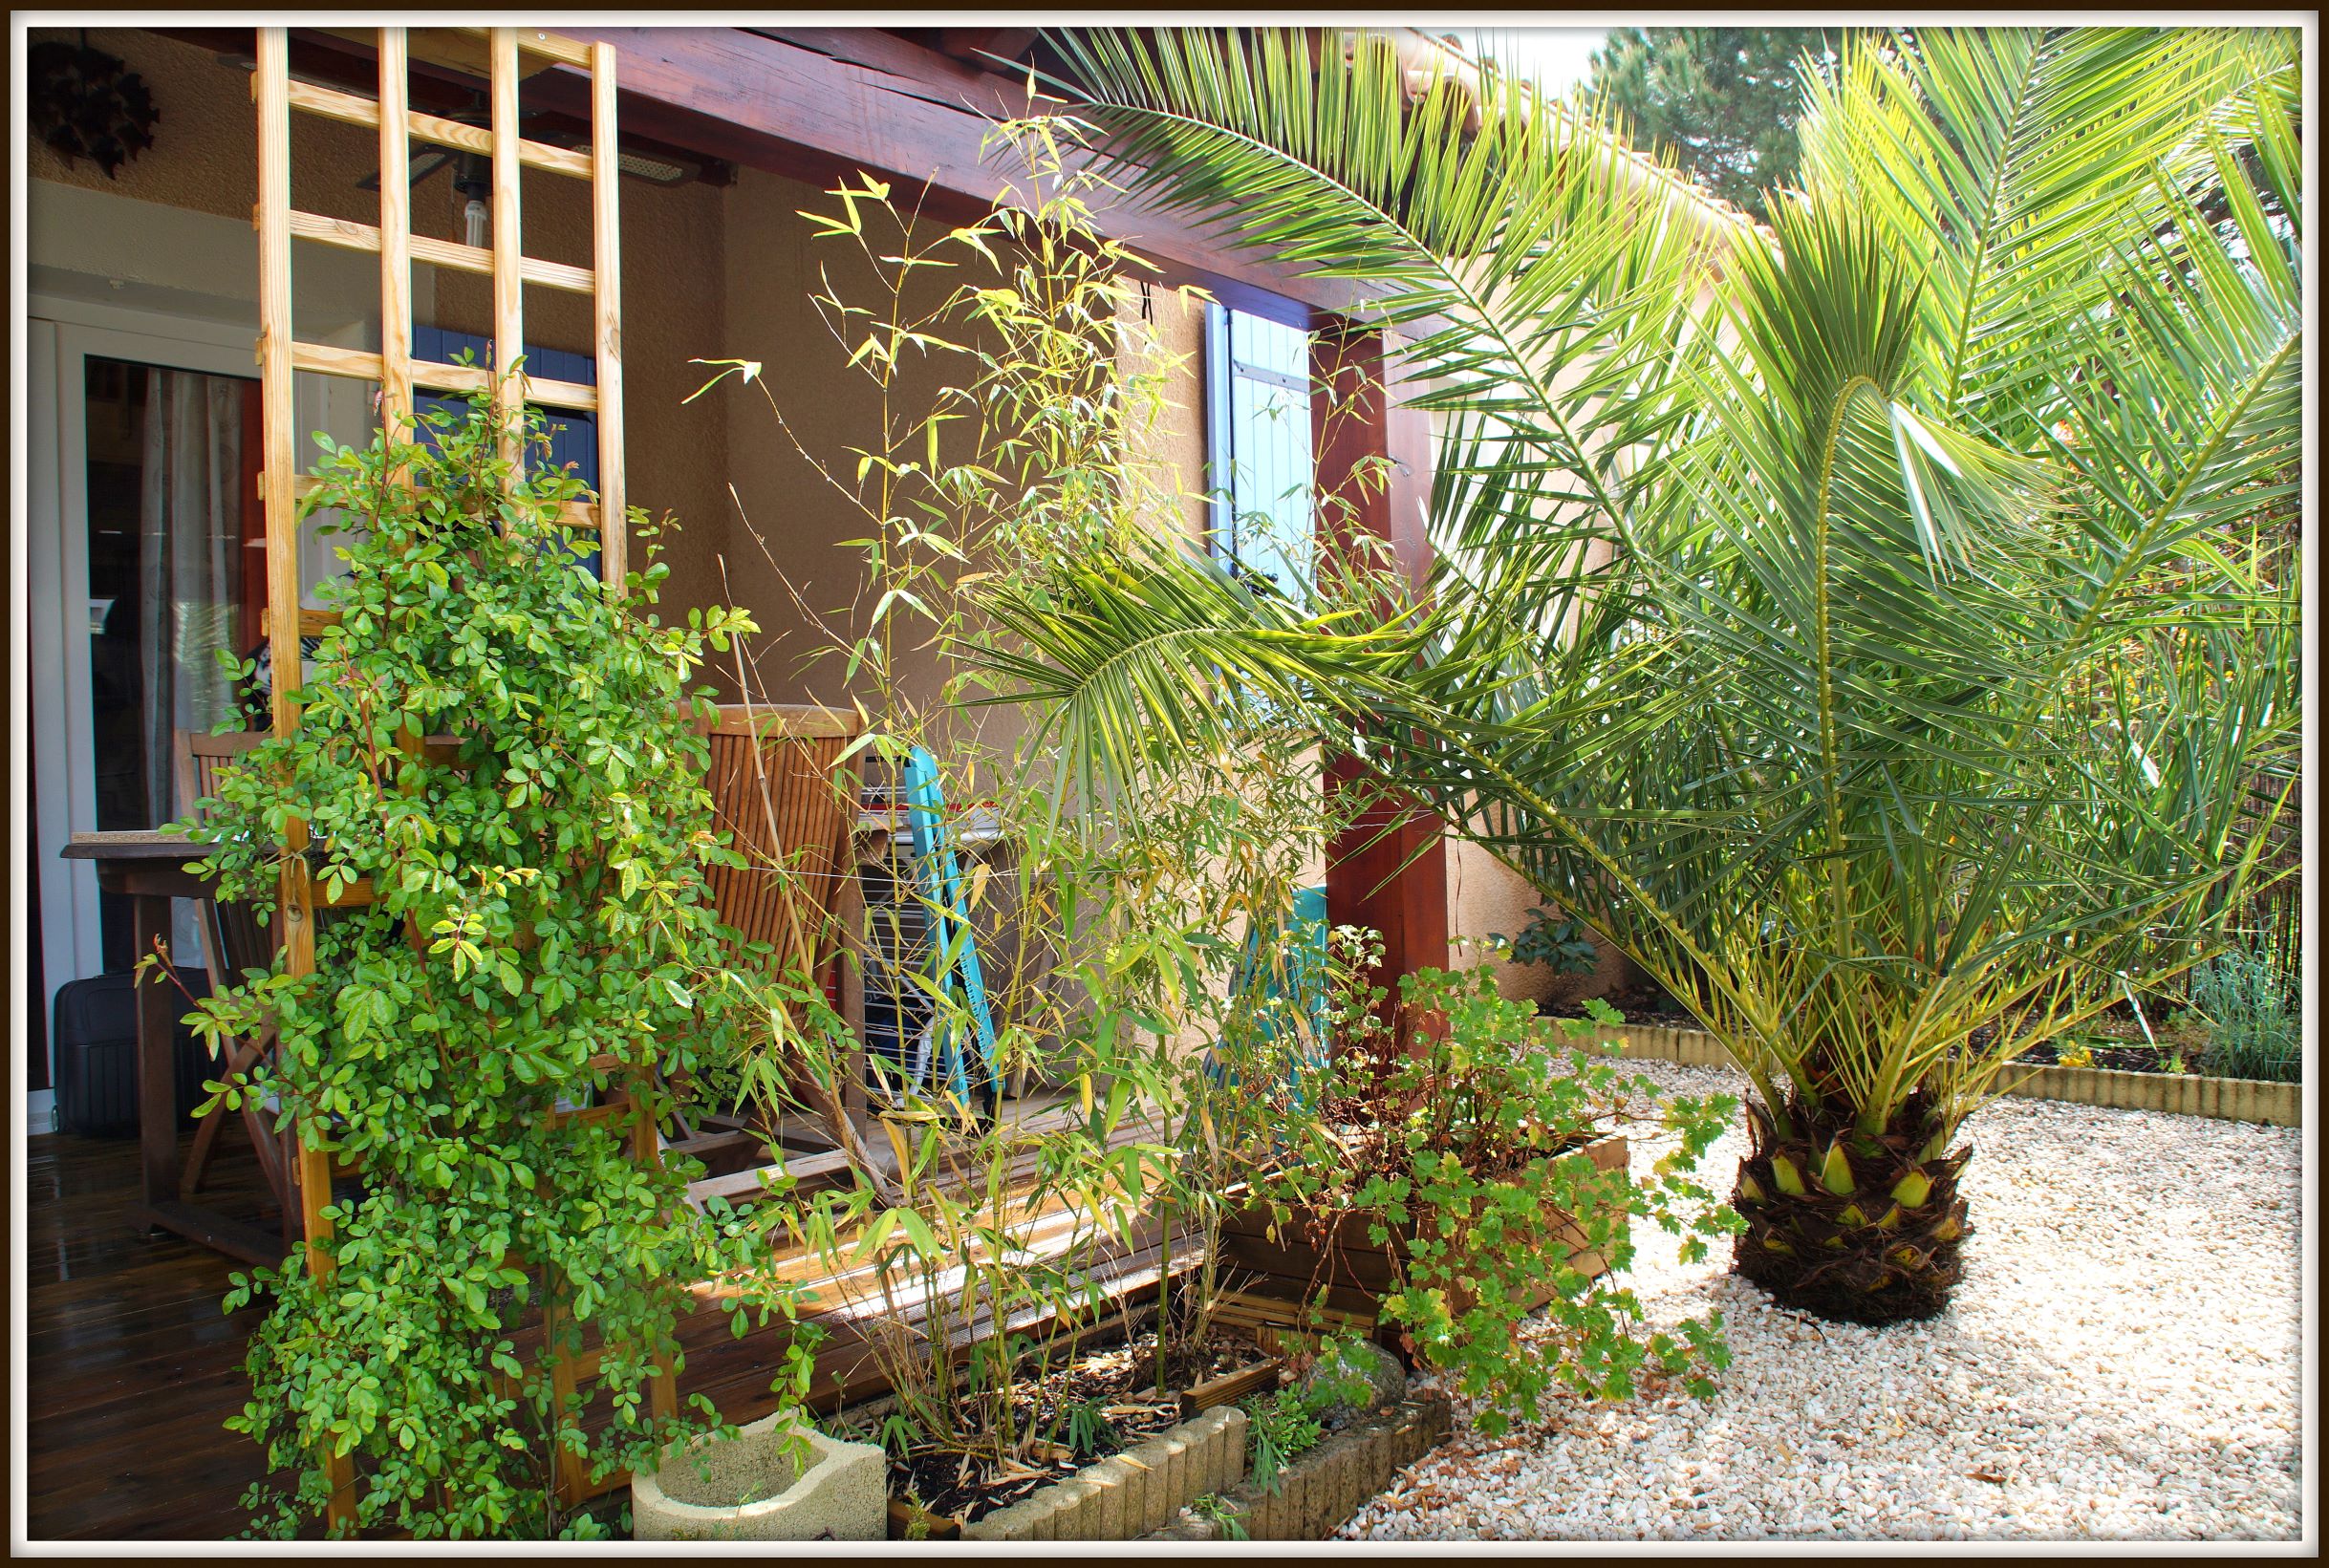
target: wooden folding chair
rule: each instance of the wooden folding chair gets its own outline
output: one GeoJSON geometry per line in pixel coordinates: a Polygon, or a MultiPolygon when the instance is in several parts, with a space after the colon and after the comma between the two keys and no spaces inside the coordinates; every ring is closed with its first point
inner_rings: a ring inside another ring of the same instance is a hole
{"type": "MultiPolygon", "coordinates": [[[[276,946],[272,925],[246,903],[205,899],[201,902],[203,932],[213,988],[235,982],[245,970],[270,968],[276,946]]],[[[221,735],[177,730],[174,761],[182,797],[191,811],[194,803],[215,795],[221,771],[270,736],[265,731],[221,735]]],[[[248,1097],[239,1111],[270,1188],[288,1217],[297,1211],[291,1185],[288,1135],[273,1128],[266,1105],[248,1097]]],[[[248,1074],[272,1051],[276,1038],[270,1026],[251,1038],[226,1045],[218,1081],[230,1084],[248,1082],[248,1074]]],[[[227,1118],[214,1112],[201,1118],[182,1178],[183,1190],[197,1192],[227,1118]]]]}
{"type": "Polygon", "coordinates": [[[752,864],[744,868],[714,867],[709,878],[718,913],[746,943],[766,943],[784,962],[815,978],[837,971],[837,1010],[860,1043],[848,1060],[837,1113],[854,1126],[865,1111],[861,971],[847,956],[858,954],[863,914],[852,840],[858,810],[858,757],[845,754],[863,728],[854,712],[799,705],[723,705],[705,731],[710,752],[708,783],[718,827],[752,864]]]}

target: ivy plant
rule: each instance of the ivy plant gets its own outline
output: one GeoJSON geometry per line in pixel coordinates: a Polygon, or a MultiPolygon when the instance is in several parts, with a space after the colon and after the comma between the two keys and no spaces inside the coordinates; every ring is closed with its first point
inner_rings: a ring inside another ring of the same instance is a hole
{"type": "MultiPolygon", "coordinates": [[[[668,1127],[676,1085],[720,1079],[737,1036],[714,979],[724,946],[704,870],[734,856],[715,833],[692,680],[705,654],[752,628],[742,612],[716,609],[666,626],[656,616],[658,528],[630,514],[640,568],[609,592],[591,569],[597,539],[572,524],[584,485],[546,462],[540,419],[527,419],[519,473],[501,446],[502,422],[484,397],[363,449],[325,446],[308,508],[337,508],[354,535],[322,595],[336,613],[299,689],[300,726],[248,752],[188,825],[219,896],[272,909],[283,872],[310,877],[318,909],[313,975],[251,970],[203,1002],[194,1025],[213,1045],[272,1027],[278,1047],[248,1082],[211,1085],[210,1114],[258,1097],[353,1176],[334,1183],[328,1238],[276,1269],[237,1276],[226,1305],[272,1301],[247,1352],[251,1397],[228,1426],[263,1444],[277,1476],[248,1495],[256,1533],[286,1537],[313,1528],[333,1498],[327,1453],[353,1461],[355,1528],[457,1538],[587,1536],[604,1528],[557,1493],[562,1451],[599,1480],[719,1420],[700,1395],[677,1416],[655,1416],[654,1383],[679,1373],[678,1323],[690,1282],[728,1275],[736,1327],[795,1316],[796,1295],[750,1269],[756,1240],[717,1204],[702,1214],[682,1200],[694,1165],[635,1158],[636,1117],[668,1127]],[[561,1351],[599,1352],[579,1391],[555,1373],[561,1351]],[[302,856],[282,848],[294,822],[313,837],[302,856]]],[[[810,1339],[790,1336],[777,1388],[795,1400],[807,1384],[810,1339]]]]}

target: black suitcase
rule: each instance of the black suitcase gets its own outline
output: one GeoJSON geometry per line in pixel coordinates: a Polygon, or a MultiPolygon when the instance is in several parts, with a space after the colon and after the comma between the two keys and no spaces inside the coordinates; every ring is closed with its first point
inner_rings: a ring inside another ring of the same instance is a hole
{"type": "MultiPolygon", "coordinates": [[[[135,1137],[139,1129],[139,1096],[136,1033],[138,1001],[132,973],[115,973],[75,980],[60,987],[55,998],[53,1033],[57,1129],[91,1138],[135,1137]]],[[[203,1082],[216,1073],[202,1042],[182,1020],[174,1030],[177,1114],[184,1122],[204,1100],[203,1082]]],[[[197,999],[208,994],[207,976],[202,971],[181,971],[181,978],[197,999]]],[[[174,1013],[191,1006],[171,987],[174,1013]]]]}

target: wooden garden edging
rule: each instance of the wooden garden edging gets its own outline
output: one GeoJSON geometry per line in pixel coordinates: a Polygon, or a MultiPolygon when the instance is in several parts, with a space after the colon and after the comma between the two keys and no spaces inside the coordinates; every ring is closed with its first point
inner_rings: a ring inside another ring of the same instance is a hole
{"type": "MultiPolygon", "coordinates": [[[[2301,1126],[2302,1085],[2188,1074],[2143,1073],[2109,1069],[2032,1064],[2007,1068],[2007,1093],[2021,1097],[2293,1127],[2301,1126]]],[[[1693,1066],[1728,1066],[1731,1060],[1712,1036],[1700,1030],[1649,1025],[1618,1025],[1606,1030],[1628,1058],[1668,1061],[1693,1066]]]]}

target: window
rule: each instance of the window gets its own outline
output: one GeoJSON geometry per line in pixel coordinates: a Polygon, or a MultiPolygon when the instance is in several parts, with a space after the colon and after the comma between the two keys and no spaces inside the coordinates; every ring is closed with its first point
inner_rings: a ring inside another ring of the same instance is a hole
{"type": "Polygon", "coordinates": [[[1208,486],[1212,492],[1212,548],[1242,575],[1265,578],[1291,596],[1302,596],[1313,583],[1313,460],[1308,334],[1302,330],[1212,305],[1207,317],[1208,486]]]}
{"type": "MultiPolygon", "coordinates": [[[[599,476],[595,415],[565,409],[550,409],[550,464],[572,469],[576,478],[595,491],[599,476]]],[[[459,364],[465,350],[478,366],[492,364],[491,338],[417,323],[413,329],[413,351],[415,358],[459,364]]],[[[592,355],[529,346],[523,352],[528,372],[538,376],[595,385],[596,365],[592,355]]],[[[416,413],[444,410],[459,413],[467,406],[464,398],[423,392],[415,395],[416,413]]],[[[597,576],[600,557],[594,549],[580,559],[583,569],[597,576]]]]}

